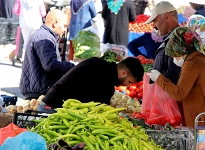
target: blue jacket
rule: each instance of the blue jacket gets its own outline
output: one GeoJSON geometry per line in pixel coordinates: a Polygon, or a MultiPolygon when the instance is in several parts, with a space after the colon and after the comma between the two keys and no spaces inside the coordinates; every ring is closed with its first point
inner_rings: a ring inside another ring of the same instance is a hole
{"type": "Polygon", "coordinates": [[[141,36],[137,38],[130,42],[129,41],[128,48],[133,55],[135,56],[142,55],[141,51],[137,48],[144,46],[145,50],[146,50],[146,54],[147,58],[151,58],[154,59],[156,50],[158,49],[161,44],[161,42],[156,42],[152,39],[151,34],[152,33],[149,32],[145,33],[141,36]]]}
{"type": "Polygon", "coordinates": [[[76,14],[72,9],[72,5],[71,8],[71,15],[69,31],[69,40],[71,40],[77,36],[78,32],[86,28],[91,26],[92,24],[92,17],[93,19],[96,15],[96,11],[95,9],[94,2],[92,0],[88,0],[84,5],[81,10],[80,8],[76,14]]]}
{"type": "Polygon", "coordinates": [[[57,60],[57,56],[56,51],[58,43],[57,44],[58,35],[55,33],[45,25],[42,25],[39,30],[38,30],[31,36],[27,45],[25,54],[24,61],[22,68],[22,72],[20,82],[20,89],[25,98],[36,98],[43,94],[45,94],[50,87],[59,79],[69,70],[74,66],[72,63],[68,62],[61,62],[57,60]]]}

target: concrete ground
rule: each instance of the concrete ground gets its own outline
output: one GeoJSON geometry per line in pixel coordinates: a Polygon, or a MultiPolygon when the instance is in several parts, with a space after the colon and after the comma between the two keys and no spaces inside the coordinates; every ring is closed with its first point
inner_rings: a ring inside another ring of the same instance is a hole
{"type": "Polygon", "coordinates": [[[19,88],[19,84],[21,73],[21,65],[23,64],[15,63],[15,66],[13,66],[11,61],[9,59],[9,55],[11,58],[11,54],[14,49],[15,49],[15,45],[9,45],[3,46],[5,45],[0,45],[0,95],[9,95],[13,96],[14,95],[18,97],[18,99],[23,99],[24,97],[21,93],[19,88]]]}

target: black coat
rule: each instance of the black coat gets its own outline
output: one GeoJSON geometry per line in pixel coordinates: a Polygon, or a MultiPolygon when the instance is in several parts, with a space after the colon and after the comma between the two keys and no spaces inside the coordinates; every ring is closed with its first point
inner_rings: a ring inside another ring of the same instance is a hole
{"type": "Polygon", "coordinates": [[[59,108],[62,107],[63,101],[63,100],[72,99],[76,99],[82,102],[89,102],[94,101],[103,103],[110,104],[110,100],[114,93],[114,86],[118,83],[117,66],[115,63],[109,63],[104,60],[100,58],[90,58],[80,63],[67,72],[59,81],[57,81],[55,85],[48,91],[43,100],[46,104],[51,106],[55,108],[59,108]]]}
{"type": "Polygon", "coordinates": [[[177,65],[173,62],[173,58],[169,56],[165,55],[165,49],[166,45],[170,38],[169,34],[164,37],[165,40],[164,41],[157,50],[155,54],[156,55],[155,58],[154,67],[152,67],[156,70],[157,70],[165,76],[165,77],[170,79],[173,83],[177,84],[178,79],[179,79],[181,68],[182,67],[175,66],[177,65]]]}
{"type": "Polygon", "coordinates": [[[136,17],[136,14],[133,2],[131,1],[133,0],[126,0],[123,4],[117,15],[111,12],[107,5],[107,3],[104,7],[102,12],[102,16],[105,21],[105,25],[104,40],[103,42],[112,44],[121,45],[127,46],[128,42],[128,36],[129,30],[128,26],[129,22],[131,22],[135,21],[136,17]]]}

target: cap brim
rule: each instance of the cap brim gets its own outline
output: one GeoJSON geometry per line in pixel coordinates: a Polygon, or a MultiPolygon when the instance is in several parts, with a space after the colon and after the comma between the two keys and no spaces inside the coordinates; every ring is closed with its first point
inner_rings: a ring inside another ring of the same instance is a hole
{"type": "Polygon", "coordinates": [[[151,16],[150,17],[145,23],[146,24],[148,24],[154,21],[154,20],[157,16],[158,15],[154,16],[155,15],[151,16]]]}

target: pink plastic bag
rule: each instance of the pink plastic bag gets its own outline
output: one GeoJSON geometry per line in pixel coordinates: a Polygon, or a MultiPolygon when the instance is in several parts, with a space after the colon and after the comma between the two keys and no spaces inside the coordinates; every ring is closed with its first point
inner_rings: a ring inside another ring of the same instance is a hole
{"type": "Polygon", "coordinates": [[[148,77],[145,73],[144,78],[143,86],[144,84],[143,91],[144,91],[143,94],[142,109],[142,113],[146,113],[149,112],[150,114],[146,122],[151,125],[154,124],[165,125],[168,121],[172,126],[179,125],[181,122],[181,116],[176,100],[175,100],[160,87],[155,83],[154,82],[151,86],[149,83],[149,75],[148,77]]]}

